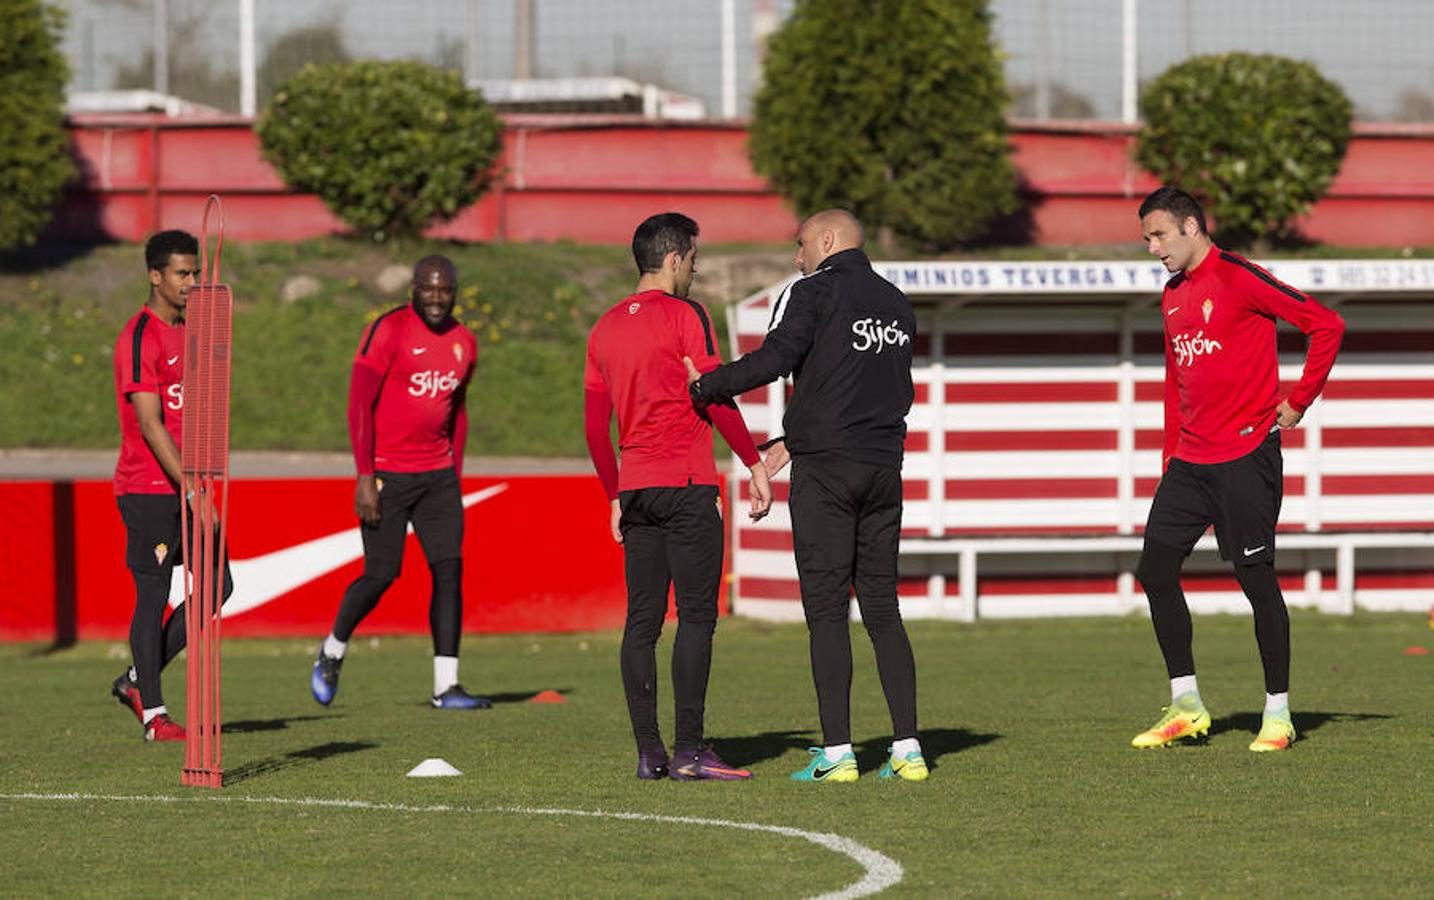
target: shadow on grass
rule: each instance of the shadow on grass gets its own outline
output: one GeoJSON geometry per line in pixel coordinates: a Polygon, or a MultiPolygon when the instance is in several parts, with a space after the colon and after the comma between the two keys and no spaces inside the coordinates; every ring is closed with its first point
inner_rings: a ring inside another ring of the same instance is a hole
{"type": "Polygon", "coordinates": [[[222,730],[225,734],[239,734],[285,730],[292,723],[319,721],[342,718],[342,714],[334,715],[312,715],[296,716],[272,719],[250,719],[223,723],[222,730]]]}
{"type": "MultiPolygon", "coordinates": [[[[931,770],[939,767],[939,759],[945,755],[957,753],[991,743],[1002,738],[1001,734],[973,732],[965,728],[921,730],[918,734],[923,756],[931,770]]],[[[876,769],[885,764],[891,743],[888,738],[864,741],[854,748],[861,770],[876,769]]]]}
{"type": "MultiPolygon", "coordinates": [[[[1394,718],[1385,714],[1345,713],[1341,712],[1306,712],[1296,711],[1291,714],[1298,735],[1303,736],[1315,731],[1328,722],[1356,722],[1394,718]]],[[[1209,737],[1232,731],[1254,734],[1260,731],[1262,714],[1255,712],[1244,712],[1213,719],[1209,733],[1209,737]]]]}
{"type": "MultiPolygon", "coordinates": [[[[549,691],[562,696],[564,703],[574,688],[558,688],[556,689],[545,689],[541,691],[514,691],[498,693],[488,693],[483,691],[469,692],[476,697],[483,697],[489,699],[494,705],[524,703],[533,701],[538,695],[549,691]]],[[[431,702],[425,701],[421,705],[434,709],[431,702]]]]}
{"type": "Polygon", "coordinates": [[[804,749],[820,742],[811,731],[773,731],[754,735],[713,739],[712,744],[724,761],[734,767],[745,768],[757,762],[778,758],[794,747],[804,749]]]}
{"type": "Polygon", "coordinates": [[[324,760],[338,756],[374,748],[379,745],[369,742],[331,742],[242,765],[224,773],[225,784],[229,785],[324,760]]]}
{"type": "MultiPolygon", "coordinates": [[[[795,748],[806,749],[820,744],[821,738],[816,732],[800,731],[773,731],[750,736],[714,739],[713,744],[724,760],[735,767],[746,767],[758,762],[777,758],[795,748]]],[[[930,766],[935,769],[938,758],[994,742],[1002,737],[998,734],[973,732],[965,729],[934,729],[921,731],[919,735],[924,756],[930,766]]],[[[885,763],[890,744],[889,737],[864,741],[855,745],[853,749],[863,771],[875,769],[885,763]]]]}

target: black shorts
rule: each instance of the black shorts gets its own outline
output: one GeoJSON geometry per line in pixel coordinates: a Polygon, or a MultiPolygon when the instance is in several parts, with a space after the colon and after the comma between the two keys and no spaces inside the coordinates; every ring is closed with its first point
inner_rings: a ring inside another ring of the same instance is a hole
{"type": "Polygon", "coordinates": [[[456,471],[451,467],[419,473],[378,472],[380,523],[375,527],[361,526],[365,557],[365,574],[387,580],[395,579],[400,572],[408,528],[411,523],[429,564],[461,558],[464,524],[461,490],[456,471]]]}
{"type": "Polygon", "coordinates": [[[1282,462],[1280,433],[1275,429],[1252,453],[1224,463],[1197,464],[1173,458],[1155,493],[1145,531],[1146,539],[1177,548],[1188,554],[1207,527],[1213,523],[1221,558],[1239,564],[1274,560],[1275,529],[1282,501],[1282,462]]]}
{"type": "MultiPolygon", "coordinates": [[[[116,499],[127,535],[126,564],[133,572],[169,576],[175,565],[183,562],[181,531],[180,498],[174,494],[123,494],[116,499]]],[[[225,562],[227,583],[229,566],[226,555],[225,562]]]]}

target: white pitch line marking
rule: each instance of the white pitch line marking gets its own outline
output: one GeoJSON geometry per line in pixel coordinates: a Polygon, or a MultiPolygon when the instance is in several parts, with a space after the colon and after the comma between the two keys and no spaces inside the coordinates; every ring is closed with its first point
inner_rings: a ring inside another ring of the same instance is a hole
{"type": "Polygon", "coordinates": [[[850,900],[875,894],[900,882],[904,875],[904,868],[893,859],[853,840],[833,833],[816,832],[790,827],[717,819],[624,812],[614,812],[552,808],[506,807],[485,808],[445,805],[425,805],[336,799],[233,796],[187,797],[168,795],[106,795],[83,793],[20,793],[0,795],[0,800],[146,802],[166,803],[217,802],[414,812],[488,813],[586,817],[732,828],[738,830],[763,832],[802,839],[831,851],[849,857],[864,868],[864,877],[840,890],[821,895],[814,900],[850,900]]]}

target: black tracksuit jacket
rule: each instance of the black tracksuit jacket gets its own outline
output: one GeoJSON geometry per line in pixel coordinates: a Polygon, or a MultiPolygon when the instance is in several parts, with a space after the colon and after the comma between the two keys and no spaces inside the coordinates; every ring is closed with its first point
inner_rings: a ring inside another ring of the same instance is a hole
{"type": "Polygon", "coordinates": [[[701,377],[692,387],[693,398],[701,402],[720,402],[791,373],[796,384],[784,418],[785,440],[791,455],[826,454],[852,461],[900,469],[906,432],[905,417],[914,399],[911,367],[916,327],[912,308],[904,293],[873,271],[869,260],[861,249],[849,249],[829,256],[814,273],[794,283],[784,307],[773,314],[782,316],[758,349],[701,377]]]}

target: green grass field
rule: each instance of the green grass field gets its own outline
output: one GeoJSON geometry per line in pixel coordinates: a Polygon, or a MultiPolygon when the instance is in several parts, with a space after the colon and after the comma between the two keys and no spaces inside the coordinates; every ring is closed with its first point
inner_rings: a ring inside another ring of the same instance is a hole
{"type": "MultiPolygon", "coordinates": [[[[1149,623],[1138,618],[975,624],[911,623],[918,664],[923,742],[934,772],[924,785],[877,781],[889,724],[864,635],[856,629],[853,722],[864,777],[852,785],[803,785],[786,778],[804,762],[816,722],[803,628],[731,620],[718,628],[707,728],[727,761],[752,767],[757,777],[749,783],[640,783],[633,778],[634,755],[617,670],[618,634],[469,637],[464,646],[463,681],[499,700],[493,711],[456,713],[426,708],[430,668],[426,639],[356,638],[334,706],[319,708],[306,692],[312,642],[235,640],[225,646],[226,789],[180,788],[181,746],[143,744],[136,722],[108,696],[108,684],[128,660],[123,645],[92,643],[51,654],[32,646],[0,646],[5,726],[0,742],[0,893],[19,896],[110,895],[480,894],[487,896],[808,896],[894,881],[883,894],[911,896],[1219,895],[1428,896],[1434,838],[1430,656],[1406,656],[1404,648],[1434,642],[1421,616],[1365,614],[1349,620],[1296,613],[1293,700],[1302,740],[1288,753],[1255,755],[1246,751],[1262,701],[1259,667],[1248,617],[1204,617],[1195,622],[1202,691],[1216,721],[1206,744],[1137,752],[1127,741],[1155,718],[1168,693],[1149,623]],[[869,873],[853,858],[796,833],[647,817],[719,820],[841,836],[896,863],[869,873]],[[435,755],[464,771],[460,778],[408,779],[406,770],[435,755]],[[544,688],[564,692],[564,706],[525,702],[544,688]]],[[[172,710],[183,714],[182,666],[165,678],[172,710]]],[[[670,702],[663,666],[662,707],[670,739],[670,702]]]]}

